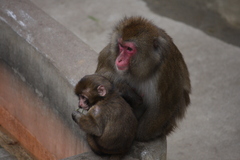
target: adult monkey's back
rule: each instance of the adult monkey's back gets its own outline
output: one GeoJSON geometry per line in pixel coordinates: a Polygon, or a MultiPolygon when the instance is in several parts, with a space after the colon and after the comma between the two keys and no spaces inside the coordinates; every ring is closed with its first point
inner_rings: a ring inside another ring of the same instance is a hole
{"type": "Polygon", "coordinates": [[[129,17],[120,21],[113,30],[110,42],[100,53],[98,60],[98,64],[96,72],[110,79],[118,88],[126,100],[130,100],[130,104],[134,103],[134,97],[131,91],[135,91],[142,97],[143,103],[137,107],[133,105],[133,110],[139,121],[139,125],[137,135],[137,140],[142,141],[147,141],[158,137],[167,135],[173,131],[176,128],[178,120],[183,118],[187,107],[190,102],[189,93],[191,92],[191,88],[188,70],[181,53],[172,41],[171,37],[167,35],[165,31],[159,28],[149,21],[141,17],[129,17]]]}

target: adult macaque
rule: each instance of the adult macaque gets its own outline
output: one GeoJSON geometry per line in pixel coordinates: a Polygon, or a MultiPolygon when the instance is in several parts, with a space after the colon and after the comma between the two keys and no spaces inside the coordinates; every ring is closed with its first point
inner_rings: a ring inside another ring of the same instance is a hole
{"type": "MultiPolygon", "coordinates": [[[[180,52],[173,42],[171,38],[167,35],[165,31],[159,28],[149,21],[141,17],[132,17],[128,18],[125,18],[119,22],[113,30],[110,42],[100,53],[97,66],[96,73],[100,74],[104,76],[117,86],[123,82],[129,85],[132,89],[136,91],[138,95],[142,97],[143,103],[137,107],[134,107],[134,112],[139,121],[139,124],[137,134],[137,140],[142,141],[147,141],[159,137],[167,135],[175,129],[177,125],[177,120],[182,119],[184,116],[186,109],[190,102],[189,94],[191,90],[189,75],[185,62],[180,52]]],[[[123,96],[130,89],[128,87],[120,88],[123,96]]]]}
{"type": "Polygon", "coordinates": [[[119,94],[116,90],[114,90],[113,86],[105,77],[98,75],[89,75],[82,78],[78,83],[75,88],[75,93],[79,98],[79,107],[89,111],[85,115],[77,110],[72,113],[72,118],[80,127],[83,130],[87,133],[87,140],[91,148],[95,153],[99,154],[122,155],[126,153],[129,149],[135,137],[137,129],[137,120],[130,106],[119,94]]]}

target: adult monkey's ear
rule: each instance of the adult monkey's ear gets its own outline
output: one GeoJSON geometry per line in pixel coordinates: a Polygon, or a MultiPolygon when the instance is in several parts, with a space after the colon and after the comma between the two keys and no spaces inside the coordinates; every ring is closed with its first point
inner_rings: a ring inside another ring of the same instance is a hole
{"type": "Polygon", "coordinates": [[[105,96],[107,92],[105,87],[103,85],[99,85],[97,89],[99,95],[103,97],[105,96]]]}

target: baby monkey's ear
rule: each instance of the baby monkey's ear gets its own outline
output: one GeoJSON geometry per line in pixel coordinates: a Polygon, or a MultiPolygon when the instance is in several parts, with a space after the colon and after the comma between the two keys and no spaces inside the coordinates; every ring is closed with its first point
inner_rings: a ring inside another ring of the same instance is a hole
{"type": "Polygon", "coordinates": [[[103,85],[99,85],[97,89],[99,95],[103,97],[105,96],[107,92],[105,87],[103,85]]]}

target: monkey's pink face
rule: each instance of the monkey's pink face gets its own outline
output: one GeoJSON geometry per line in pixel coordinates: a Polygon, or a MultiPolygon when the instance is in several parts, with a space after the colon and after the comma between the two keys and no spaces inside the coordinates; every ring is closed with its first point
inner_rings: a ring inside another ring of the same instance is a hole
{"type": "Polygon", "coordinates": [[[121,38],[119,39],[118,40],[119,54],[115,62],[116,66],[119,70],[127,70],[129,68],[129,64],[132,57],[134,55],[138,52],[137,51],[135,44],[132,42],[123,42],[122,38],[121,38]]]}
{"type": "Polygon", "coordinates": [[[89,110],[90,108],[89,104],[88,99],[86,96],[82,95],[80,95],[79,98],[79,107],[85,110],[89,110]]]}

